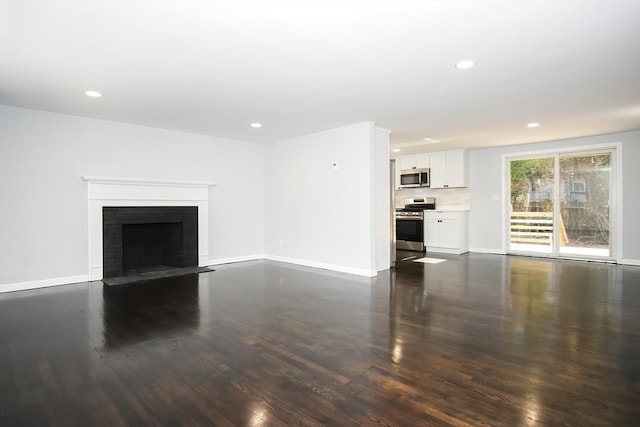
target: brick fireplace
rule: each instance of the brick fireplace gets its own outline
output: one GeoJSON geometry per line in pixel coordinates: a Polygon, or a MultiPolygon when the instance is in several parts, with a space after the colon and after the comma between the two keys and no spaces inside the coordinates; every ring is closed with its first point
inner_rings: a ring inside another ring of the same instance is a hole
{"type": "Polygon", "coordinates": [[[161,207],[103,207],[103,278],[116,277],[166,267],[183,267],[198,266],[198,206],[165,206],[161,207]]]}

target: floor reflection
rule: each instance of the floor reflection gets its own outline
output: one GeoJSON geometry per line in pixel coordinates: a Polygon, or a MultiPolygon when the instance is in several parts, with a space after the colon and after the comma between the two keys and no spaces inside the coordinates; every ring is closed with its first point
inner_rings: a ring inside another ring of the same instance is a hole
{"type": "Polygon", "coordinates": [[[627,382],[629,389],[634,392],[640,394],[640,310],[637,309],[640,307],[640,268],[628,267],[622,268],[622,283],[629,285],[622,287],[620,299],[626,302],[621,311],[621,317],[622,333],[620,339],[619,364],[624,378],[627,382]]]}
{"type": "Polygon", "coordinates": [[[107,349],[114,349],[157,338],[170,336],[178,334],[182,335],[190,329],[196,330],[200,325],[199,284],[197,273],[179,278],[170,278],[126,285],[113,286],[103,285],[103,318],[104,344],[107,349]]]}
{"type": "Polygon", "coordinates": [[[614,336],[610,334],[612,327],[617,327],[620,323],[620,310],[611,310],[610,296],[611,287],[607,284],[615,284],[617,269],[592,266],[582,263],[565,263],[514,258],[509,263],[510,272],[509,283],[514,333],[522,335],[528,346],[535,348],[541,339],[553,338],[562,342],[562,350],[557,350],[556,355],[565,358],[579,357],[580,352],[587,351],[603,350],[610,346],[614,336]]]}
{"type": "Polygon", "coordinates": [[[408,262],[398,264],[389,292],[389,323],[387,340],[388,358],[392,371],[399,374],[410,372],[417,366],[441,366],[449,369],[414,375],[425,381],[455,382],[486,375],[484,384],[473,384],[477,389],[502,390],[512,384],[517,385],[521,406],[512,408],[512,414],[523,426],[549,422],[548,408],[570,404],[571,400],[586,394],[590,396],[597,394],[585,391],[585,387],[595,390],[609,384],[613,375],[623,378],[630,393],[640,393],[640,311],[632,301],[640,301],[640,269],[604,264],[509,256],[501,257],[474,255],[454,259],[435,265],[420,265],[408,262]],[[471,364],[457,363],[462,354],[475,362],[471,364]],[[569,392],[560,393],[560,383],[569,392]]]}

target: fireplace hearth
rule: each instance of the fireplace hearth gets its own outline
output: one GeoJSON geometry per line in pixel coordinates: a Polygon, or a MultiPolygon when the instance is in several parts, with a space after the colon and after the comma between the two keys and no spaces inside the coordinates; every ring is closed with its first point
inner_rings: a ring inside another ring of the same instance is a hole
{"type": "Polygon", "coordinates": [[[127,206],[125,207],[103,207],[103,278],[109,278],[139,274],[151,271],[172,268],[181,268],[198,266],[198,206],[127,206]]]}

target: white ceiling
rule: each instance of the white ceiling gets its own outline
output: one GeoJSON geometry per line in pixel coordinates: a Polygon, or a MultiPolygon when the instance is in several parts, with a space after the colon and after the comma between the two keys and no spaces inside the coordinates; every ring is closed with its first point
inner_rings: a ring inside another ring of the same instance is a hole
{"type": "Polygon", "coordinates": [[[10,105],[257,142],[273,141],[368,120],[392,131],[392,145],[405,151],[514,144],[640,129],[640,0],[592,1],[206,1],[49,1],[0,0],[0,103],[10,105]],[[476,67],[460,71],[453,66],[460,59],[474,59],[476,67]],[[88,89],[103,91],[104,97],[92,100],[83,94],[88,89]],[[441,144],[425,145],[424,137],[440,140],[441,144]],[[249,127],[250,122],[263,122],[261,130],[249,127]],[[531,130],[525,124],[536,121],[542,126],[531,130]]]}

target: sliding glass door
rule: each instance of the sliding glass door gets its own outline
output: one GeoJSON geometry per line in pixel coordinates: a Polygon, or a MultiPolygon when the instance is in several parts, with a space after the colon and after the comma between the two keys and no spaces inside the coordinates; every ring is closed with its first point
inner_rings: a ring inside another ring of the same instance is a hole
{"type": "Polygon", "coordinates": [[[508,220],[508,252],[513,253],[580,258],[610,259],[612,255],[611,235],[612,177],[612,151],[593,153],[556,154],[539,157],[513,158],[508,160],[510,200],[508,220]]]}
{"type": "Polygon", "coordinates": [[[554,250],[554,216],[555,198],[554,194],[555,180],[554,174],[556,158],[551,157],[510,160],[510,184],[511,206],[509,230],[510,242],[510,250],[518,252],[552,254],[554,250]]]}
{"type": "Polygon", "coordinates": [[[611,153],[602,154],[592,154],[563,156],[559,158],[560,184],[560,223],[562,227],[560,231],[565,234],[559,238],[559,250],[560,254],[579,255],[585,255],[591,257],[611,257],[610,226],[611,176],[611,153]]]}

